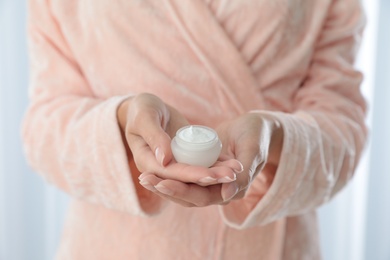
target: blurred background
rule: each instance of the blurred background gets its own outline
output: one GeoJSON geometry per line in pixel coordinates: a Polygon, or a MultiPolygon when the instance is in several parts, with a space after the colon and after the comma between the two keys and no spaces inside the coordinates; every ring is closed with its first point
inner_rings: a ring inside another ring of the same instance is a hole
{"type": "MultiPolygon", "coordinates": [[[[362,0],[368,17],[368,23],[357,64],[358,68],[364,72],[365,80],[362,87],[364,94],[370,105],[367,121],[371,130],[370,142],[357,172],[352,182],[333,201],[319,209],[321,240],[324,260],[390,260],[390,101],[390,0],[362,0]]],[[[28,62],[25,31],[26,13],[26,0],[0,0],[0,260],[46,260],[53,259],[60,235],[68,201],[67,196],[54,188],[45,184],[41,178],[30,170],[24,159],[20,137],[20,123],[28,102],[28,62]]]]}

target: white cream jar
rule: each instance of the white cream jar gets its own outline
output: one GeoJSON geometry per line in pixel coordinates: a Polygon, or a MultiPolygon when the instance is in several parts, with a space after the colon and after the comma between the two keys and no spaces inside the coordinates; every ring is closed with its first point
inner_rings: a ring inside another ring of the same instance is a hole
{"type": "Polygon", "coordinates": [[[195,125],[184,127],[178,130],[175,137],[171,140],[171,147],[175,160],[180,163],[184,163],[196,166],[210,167],[216,162],[220,154],[222,148],[222,144],[219,139],[217,133],[212,129],[208,127],[195,125]]]}

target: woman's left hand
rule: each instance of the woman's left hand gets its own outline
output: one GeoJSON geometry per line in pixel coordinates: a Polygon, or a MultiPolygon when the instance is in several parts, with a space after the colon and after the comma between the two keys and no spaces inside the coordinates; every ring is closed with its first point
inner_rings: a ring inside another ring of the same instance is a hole
{"type": "Polygon", "coordinates": [[[234,182],[218,184],[207,186],[202,186],[192,183],[184,183],[176,180],[162,179],[151,173],[145,173],[140,176],[142,185],[142,180],[146,181],[155,187],[152,191],[165,198],[182,205],[192,207],[196,206],[198,207],[216,204],[226,204],[233,200],[243,198],[252,181],[256,176],[266,165],[277,167],[283,142],[283,132],[279,123],[272,119],[257,113],[249,113],[222,124],[216,129],[223,145],[223,149],[221,155],[221,160],[236,159],[242,163],[243,168],[234,182]]]}

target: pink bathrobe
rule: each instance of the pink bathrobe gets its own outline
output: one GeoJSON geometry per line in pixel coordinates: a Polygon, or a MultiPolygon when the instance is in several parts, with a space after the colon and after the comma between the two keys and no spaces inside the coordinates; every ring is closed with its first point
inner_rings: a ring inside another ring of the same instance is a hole
{"type": "Polygon", "coordinates": [[[29,0],[29,28],[31,60],[30,105],[23,126],[23,135],[27,157],[32,167],[50,183],[65,191],[73,197],[57,257],[62,260],[183,259],[272,259],[321,259],[315,209],[333,197],[351,178],[365,143],[366,131],[364,123],[365,103],[358,88],[363,76],[352,67],[364,22],[364,17],[358,0],[88,0],[29,0]],[[183,113],[191,123],[216,127],[219,123],[253,110],[273,117],[283,125],[284,141],[280,162],[270,187],[265,195],[261,192],[263,185],[261,172],[255,179],[245,197],[226,206],[211,206],[203,208],[185,208],[160,198],[141,187],[129,172],[136,170],[124,146],[116,116],[117,107],[125,98],[143,92],[153,93],[183,113]]]}

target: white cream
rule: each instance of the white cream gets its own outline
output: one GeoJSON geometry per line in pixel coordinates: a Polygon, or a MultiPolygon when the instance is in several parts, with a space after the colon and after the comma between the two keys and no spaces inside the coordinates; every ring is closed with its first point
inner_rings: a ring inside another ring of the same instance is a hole
{"type": "Polygon", "coordinates": [[[187,142],[192,143],[205,143],[213,140],[216,138],[216,134],[214,130],[204,127],[194,126],[191,126],[183,128],[182,129],[178,134],[181,139],[187,142]]]}
{"type": "Polygon", "coordinates": [[[212,129],[204,126],[192,125],[194,126],[187,126],[180,129],[177,132],[171,143],[172,151],[176,161],[180,163],[184,163],[197,166],[209,167],[213,165],[217,160],[220,154],[222,147],[221,143],[216,132],[212,129]]]}

